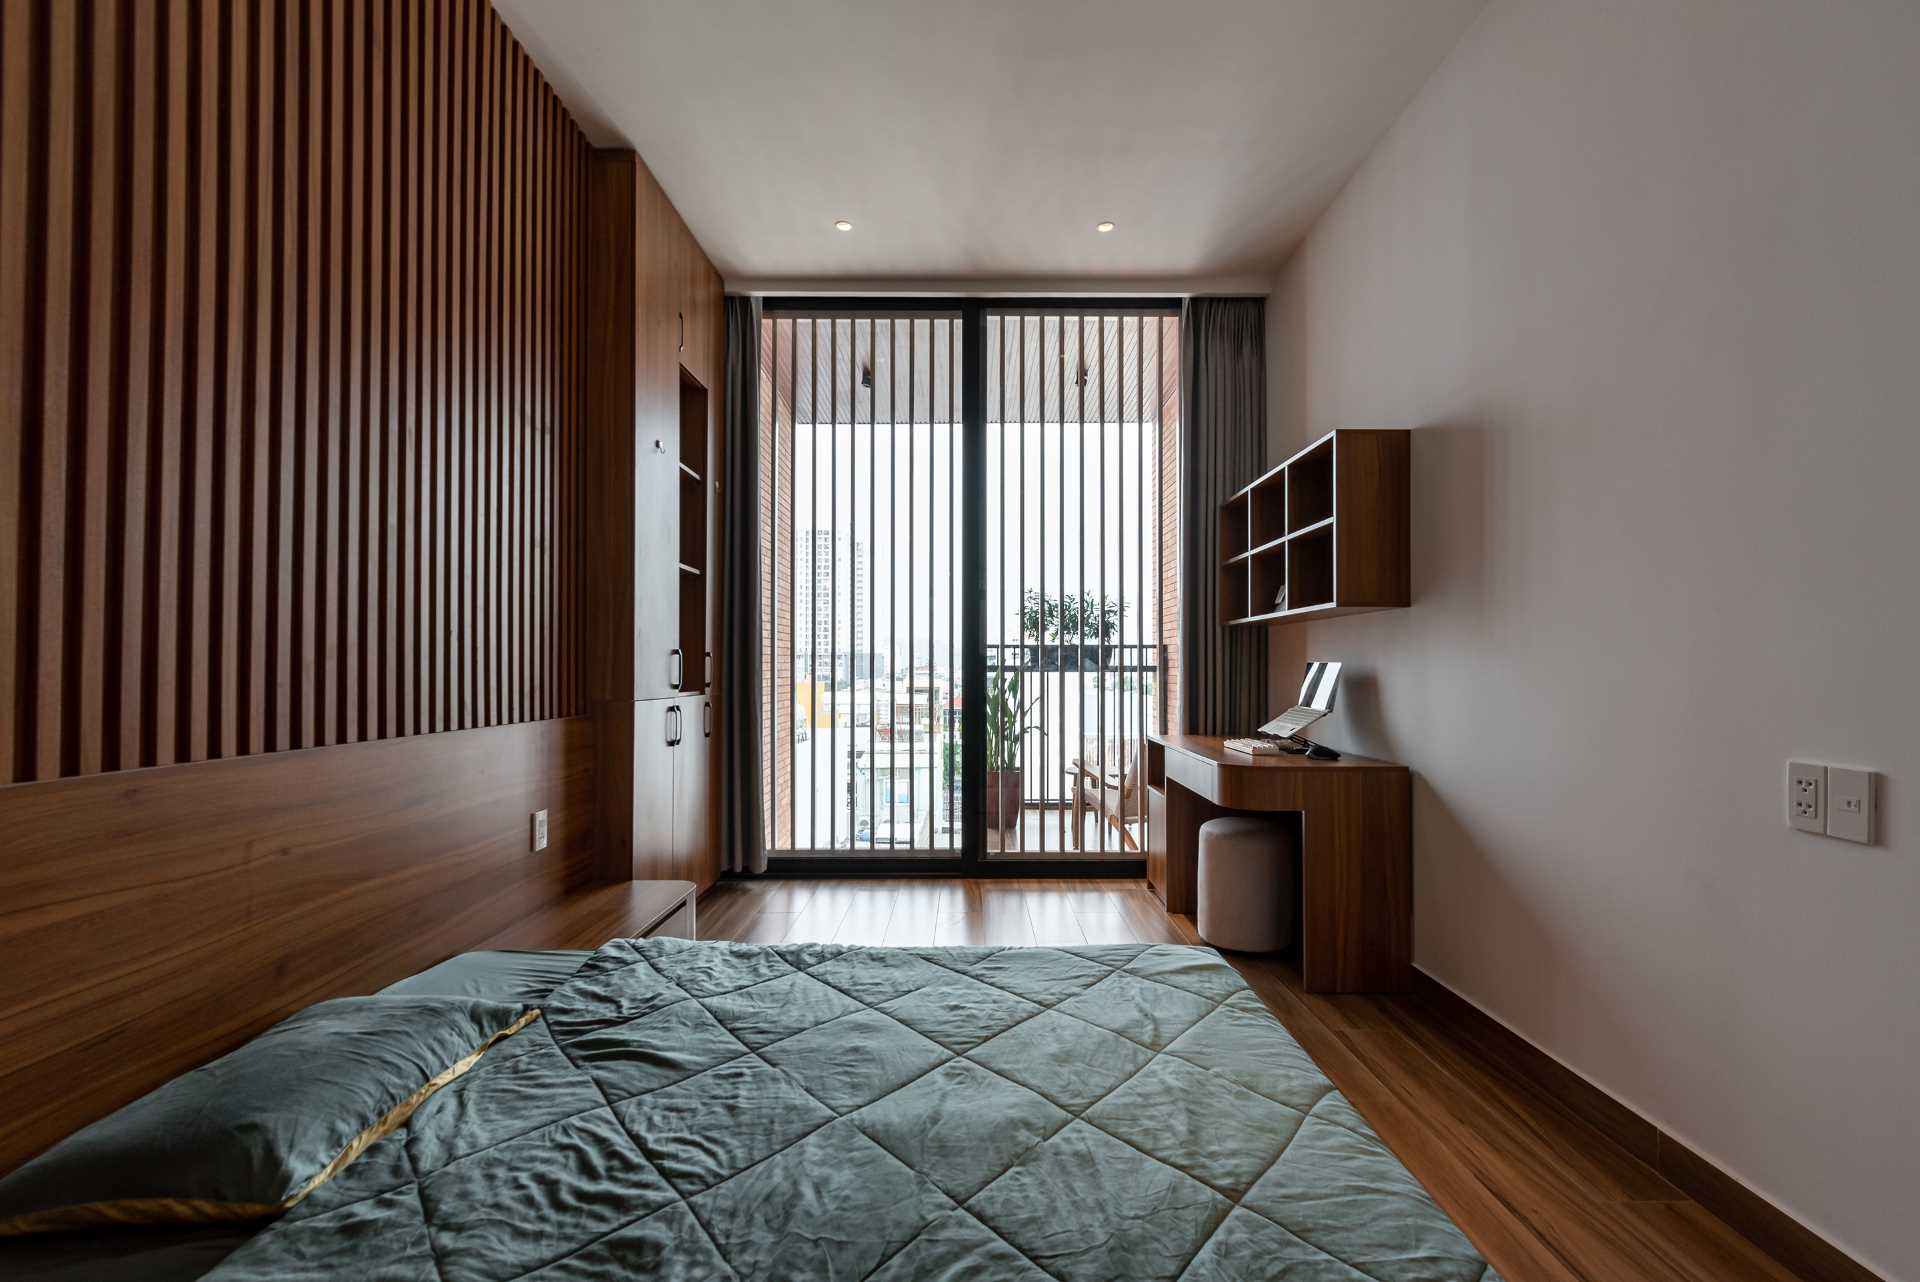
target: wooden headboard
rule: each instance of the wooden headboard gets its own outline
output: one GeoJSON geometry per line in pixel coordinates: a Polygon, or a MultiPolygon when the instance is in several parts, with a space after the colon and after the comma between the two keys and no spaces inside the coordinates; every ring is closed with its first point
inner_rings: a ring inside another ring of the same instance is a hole
{"type": "Polygon", "coordinates": [[[319,999],[372,990],[487,938],[584,882],[591,861],[592,722],[579,717],[0,788],[0,1087],[0,1173],[9,1170],[61,1137],[319,999]],[[529,854],[528,815],[542,807],[550,811],[551,846],[529,854]]]}

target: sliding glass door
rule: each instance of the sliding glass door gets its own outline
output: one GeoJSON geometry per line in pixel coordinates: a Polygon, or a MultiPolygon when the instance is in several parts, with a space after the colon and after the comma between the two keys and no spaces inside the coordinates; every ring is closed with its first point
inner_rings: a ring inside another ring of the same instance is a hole
{"type": "Polygon", "coordinates": [[[759,462],[763,808],[772,858],[877,868],[998,863],[1027,870],[1118,871],[1138,860],[1145,813],[1138,778],[1142,735],[1165,716],[1173,607],[1178,318],[1164,308],[771,300],[761,329],[759,462]]]}
{"type": "Polygon", "coordinates": [[[1162,694],[1162,638],[1174,635],[1173,620],[1156,608],[1171,603],[1176,541],[1163,536],[1173,503],[1179,348],[1176,316],[1073,312],[1036,308],[990,311],[985,318],[987,469],[994,482],[986,489],[987,762],[984,804],[986,855],[1065,859],[1140,855],[1144,828],[1143,743],[1162,694]]]}

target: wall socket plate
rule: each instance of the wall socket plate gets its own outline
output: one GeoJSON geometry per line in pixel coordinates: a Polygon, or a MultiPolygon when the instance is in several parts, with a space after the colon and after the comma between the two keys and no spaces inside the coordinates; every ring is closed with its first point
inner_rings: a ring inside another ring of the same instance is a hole
{"type": "Polygon", "coordinates": [[[1872,771],[1836,766],[1828,768],[1826,836],[1869,845],[1873,841],[1874,776],[1872,771]]]}
{"type": "Polygon", "coordinates": [[[1789,761],[1787,772],[1787,821],[1793,829],[1818,834],[1826,833],[1826,805],[1829,788],[1828,767],[1814,763],[1789,761]]]}
{"type": "Polygon", "coordinates": [[[531,851],[537,853],[546,849],[549,843],[549,831],[548,810],[542,809],[531,814],[531,851]]]}

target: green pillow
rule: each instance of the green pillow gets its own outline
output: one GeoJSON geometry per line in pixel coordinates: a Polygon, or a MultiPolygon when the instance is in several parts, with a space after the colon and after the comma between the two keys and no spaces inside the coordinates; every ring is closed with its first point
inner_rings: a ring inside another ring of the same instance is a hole
{"type": "Polygon", "coordinates": [[[461,997],[375,995],[323,1001],[294,1015],[233,1052],[171,1081],[56,1145],[0,1181],[0,1236],[119,1224],[179,1223],[259,1219],[276,1216],[344,1169],[365,1148],[402,1125],[428,1096],[470,1068],[492,1043],[528,1025],[540,1012],[517,1006],[461,997]]]}

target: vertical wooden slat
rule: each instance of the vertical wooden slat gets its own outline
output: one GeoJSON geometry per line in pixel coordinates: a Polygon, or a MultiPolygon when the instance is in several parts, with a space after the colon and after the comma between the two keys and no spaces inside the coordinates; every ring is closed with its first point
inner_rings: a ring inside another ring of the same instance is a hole
{"type": "Polygon", "coordinates": [[[584,208],[582,186],[586,148],[568,132],[571,126],[553,95],[543,88],[548,106],[549,128],[560,156],[556,166],[553,243],[556,248],[549,304],[555,338],[555,359],[548,369],[554,384],[550,393],[557,421],[550,447],[560,501],[559,520],[550,556],[566,627],[555,639],[559,652],[553,659],[561,686],[556,708],[584,707],[584,654],[586,649],[583,550],[585,536],[582,493],[584,446],[580,439],[578,401],[584,381],[584,368],[576,364],[580,343],[576,323],[579,313],[570,303],[580,295],[574,268],[581,249],[584,208]]]}
{"type": "Polygon", "coordinates": [[[584,632],[567,572],[578,563],[570,540],[584,524],[574,486],[571,390],[577,385],[572,372],[572,309],[557,301],[580,296],[571,286],[570,265],[577,234],[562,210],[581,210],[571,203],[576,149],[565,133],[565,122],[551,93],[541,84],[546,136],[554,157],[542,168],[548,176],[549,231],[542,243],[550,250],[544,327],[551,336],[548,357],[541,363],[547,379],[548,431],[544,439],[550,482],[544,491],[552,502],[546,563],[552,580],[547,608],[562,622],[558,630],[547,630],[548,668],[555,686],[548,708],[577,706],[573,674],[562,657],[579,653],[585,648],[584,632]]]}
{"type": "Polygon", "coordinates": [[[298,661],[295,610],[299,590],[294,570],[297,538],[299,388],[295,379],[300,329],[297,316],[301,255],[299,194],[306,161],[301,118],[296,103],[304,87],[300,58],[304,29],[303,13],[288,3],[274,5],[274,113],[272,171],[273,245],[268,362],[271,421],[269,436],[269,513],[268,748],[275,751],[296,746],[296,701],[294,694],[298,661]]]}
{"type": "Polygon", "coordinates": [[[479,53],[483,88],[482,107],[477,126],[481,133],[483,214],[481,251],[480,378],[476,426],[481,442],[476,454],[478,465],[474,632],[477,654],[475,725],[489,723],[497,717],[499,597],[494,567],[497,562],[499,451],[504,379],[499,353],[501,285],[501,191],[498,137],[500,121],[495,34],[499,19],[489,6],[480,15],[479,53]]]}
{"type": "Polygon", "coordinates": [[[526,347],[522,327],[524,299],[519,296],[518,279],[525,262],[522,255],[508,248],[520,244],[515,214],[519,193],[516,157],[519,149],[508,144],[518,126],[511,62],[502,21],[490,9],[489,24],[496,29],[494,72],[499,108],[496,114],[494,148],[499,160],[500,217],[496,231],[495,257],[501,266],[501,291],[494,350],[499,370],[500,408],[496,418],[493,561],[495,660],[492,681],[495,724],[520,720],[518,694],[523,685],[515,673],[516,635],[521,599],[515,590],[521,555],[513,540],[511,509],[517,506],[509,497],[517,480],[517,443],[526,425],[521,399],[525,387],[520,366],[526,347]]]}
{"type": "Polygon", "coordinates": [[[77,12],[69,6],[55,6],[36,23],[33,93],[41,123],[30,162],[30,198],[39,209],[28,225],[28,240],[39,258],[29,264],[27,299],[29,390],[19,433],[21,478],[29,488],[21,499],[21,665],[33,681],[31,694],[21,698],[22,757],[30,761],[34,778],[60,774],[63,697],[65,690],[65,583],[68,572],[65,523],[73,302],[70,293],[78,251],[72,235],[77,170],[75,103],[78,92],[77,12]]]}
{"type": "Polygon", "coordinates": [[[553,346],[550,283],[553,258],[552,226],[548,216],[555,162],[550,107],[528,56],[518,51],[522,90],[530,103],[531,119],[523,134],[531,143],[529,224],[523,238],[532,248],[528,326],[533,342],[528,354],[534,409],[525,433],[530,469],[524,492],[534,495],[534,510],[526,513],[526,552],[533,569],[532,607],[524,621],[529,719],[552,717],[552,684],[546,640],[567,627],[567,620],[552,598],[551,559],[554,540],[543,536],[559,517],[554,504],[554,479],[550,451],[556,425],[552,409],[550,372],[556,353],[553,346]]]}
{"type": "Polygon", "coordinates": [[[453,301],[454,362],[452,372],[454,391],[450,398],[452,443],[444,485],[448,506],[450,580],[447,636],[449,679],[448,724],[453,728],[466,728],[469,703],[467,651],[473,641],[466,596],[470,583],[470,536],[466,522],[472,505],[471,376],[472,297],[474,248],[473,81],[471,62],[471,11],[463,6],[456,14],[455,39],[452,50],[454,99],[448,131],[453,163],[452,194],[447,211],[455,253],[450,267],[453,301]]]}
{"type": "Polygon", "coordinates": [[[464,726],[463,712],[464,681],[458,655],[467,633],[458,604],[464,573],[459,498],[465,475],[464,427],[468,410],[464,361],[466,325],[463,284],[470,279],[466,249],[470,204],[456,200],[453,193],[465,191],[471,171],[465,162],[463,123],[471,120],[462,50],[466,44],[464,12],[455,12],[449,22],[447,60],[448,108],[443,114],[442,128],[448,151],[448,189],[440,213],[447,240],[445,285],[448,296],[447,427],[440,479],[443,533],[442,632],[439,643],[443,653],[444,683],[441,719],[444,728],[464,726]]]}
{"type": "Polygon", "coordinates": [[[337,265],[335,269],[335,387],[340,403],[324,427],[338,440],[333,528],[338,559],[333,581],[336,603],[333,617],[334,717],[335,741],[352,742],[359,740],[358,648],[361,530],[359,519],[361,472],[365,459],[359,335],[363,319],[361,308],[366,266],[360,211],[364,185],[361,117],[365,110],[366,87],[360,75],[360,3],[341,0],[334,30],[336,56],[334,80],[338,88],[335,118],[337,265]]]}
{"type": "Polygon", "coordinates": [[[424,106],[420,90],[423,55],[421,5],[402,2],[398,9],[403,68],[396,75],[396,87],[404,81],[404,113],[399,132],[401,271],[396,331],[399,336],[399,398],[402,501],[399,506],[398,650],[396,660],[400,675],[395,733],[406,736],[420,731],[419,698],[423,674],[418,646],[423,620],[419,590],[421,571],[418,549],[424,413],[419,395],[425,368],[423,352],[424,316],[421,306],[423,241],[420,226],[426,168],[421,164],[424,106]]]}
{"type": "Polygon", "coordinates": [[[441,403],[437,398],[437,254],[432,221],[438,182],[438,155],[434,144],[437,127],[437,20],[433,12],[419,12],[416,17],[421,52],[417,56],[421,69],[413,76],[418,124],[416,131],[417,202],[414,216],[417,272],[414,288],[418,347],[414,376],[414,430],[417,435],[414,532],[416,584],[414,608],[409,612],[416,621],[411,668],[416,675],[417,688],[414,733],[426,733],[433,727],[434,678],[432,652],[435,560],[432,556],[434,431],[441,403]]]}
{"type": "Polygon", "coordinates": [[[267,749],[266,719],[268,608],[267,586],[269,473],[266,431],[273,412],[263,367],[272,354],[265,346],[270,332],[265,320],[275,247],[272,232],[274,137],[270,127],[277,48],[269,14],[239,0],[235,8],[249,14],[246,90],[239,115],[244,121],[246,143],[241,170],[247,180],[240,185],[251,219],[244,246],[242,319],[239,328],[243,347],[240,398],[242,421],[241,463],[245,477],[239,531],[243,578],[240,630],[241,753],[256,753],[267,749]]]}
{"type": "Polygon", "coordinates": [[[75,465],[70,472],[69,545],[79,550],[80,571],[68,580],[68,612],[77,629],[73,688],[67,698],[69,751],[62,769],[79,774],[103,770],[106,718],[104,714],[109,533],[107,509],[116,372],[112,362],[116,253],[116,212],[122,201],[117,186],[119,99],[122,87],[119,13],[107,5],[84,15],[89,28],[86,56],[93,71],[88,127],[80,150],[90,166],[85,199],[75,203],[87,235],[80,262],[86,263],[85,286],[76,272],[75,296],[84,295],[85,327],[76,326],[76,398],[75,465]]]}
{"type": "Polygon", "coordinates": [[[550,527],[544,510],[551,498],[551,479],[546,470],[544,448],[551,431],[542,372],[551,355],[547,348],[547,317],[542,283],[548,251],[541,211],[552,157],[547,144],[544,105],[529,58],[515,46],[511,53],[514,76],[514,100],[521,105],[517,134],[526,149],[519,152],[520,176],[515,188],[520,198],[519,228],[515,242],[530,249],[521,261],[520,354],[522,420],[516,432],[518,482],[513,491],[517,550],[522,588],[517,629],[519,719],[545,719],[545,686],[538,642],[543,629],[556,629],[562,622],[544,596],[546,546],[538,531],[550,527]]]}
{"type": "Polygon", "coordinates": [[[189,266],[188,177],[179,163],[188,153],[192,120],[187,87],[199,61],[189,41],[189,6],[181,3],[168,8],[158,75],[164,84],[157,124],[165,151],[157,168],[165,198],[156,201],[156,213],[163,221],[156,260],[164,274],[154,289],[158,327],[153,350],[155,367],[151,381],[159,395],[149,444],[148,645],[145,695],[150,719],[145,764],[166,765],[180,759],[180,660],[181,644],[180,587],[183,571],[182,508],[185,489],[183,466],[188,452],[185,439],[187,299],[189,266]]]}
{"type": "Polygon", "coordinates": [[[522,164],[527,144],[515,145],[510,140],[526,138],[517,60],[503,40],[498,53],[504,114],[498,147],[503,159],[503,189],[507,197],[498,253],[507,268],[507,293],[501,314],[505,329],[500,346],[507,390],[500,448],[502,468],[496,496],[498,502],[500,539],[496,553],[495,582],[501,585],[501,665],[494,683],[501,705],[496,715],[500,722],[525,720],[526,674],[522,668],[527,552],[521,543],[518,519],[524,499],[523,451],[532,426],[526,403],[526,358],[530,346],[526,321],[528,300],[524,285],[530,254],[516,251],[528,242],[523,218],[527,177],[522,164]]]}
{"type": "Polygon", "coordinates": [[[354,524],[359,544],[356,560],[355,633],[352,639],[355,668],[355,739],[379,738],[383,650],[379,618],[385,562],[377,523],[386,509],[384,487],[386,465],[383,363],[386,336],[382,328],[385,306],[382,210],[388,195],[384,183],[385,121],[390,114],[384,80],[375,58],[375,26],[378,16],[376,0],[361,0],[356,6],[356,64],[361,84],[358,139],[363,165],[359,206],[355,222],[360,244],[356,315],[357,404],[361,427],[354,524]]]}
{"type": "Polygon", "coordinates": [[[447,515],[447,466],[453,441],[453,270],[453,238],[446,205],[453,188],[453,128],[447,119],[447,104],[453,101],[453,22],[446,3],[434,5],[433,70],[428,80],[435,98],[428,108],[428,146],[434,156],[434,189],[432,193],[432,273],[428,278],[435,302],[431,329],[434,346],[434,379],[428,391],[428,523],[419,553],[428,568],[428,669],[429,673],[427,730],[448,729],[451,681],[448,638],[454,620],[447,611],[449,572],[453,566],[453,541],[447,515]]]}
{"type": "Polygon", "coordinates": [[[108,699],[118,722],[117,769],[144,765],[150,733],[149,707],[145,694],[151,636],[147,625],[149,516],[148,457],[157,388],[154,380],[158,297],[156,274],[159,261],[161,155],[165,124],[160,104],[166,91],[158,69],[164,15],[129,3],[122,16],[132,27],[132,71],[124,150],[128,180],[127,211],[122,216],[127,274],[125,294],[116,323],[116,355],[123,358],[125,389],[116,430],[123,442],[112,511],[122,535],[115,543],[115,575],[120,583],[110,632],[119,650],[118,672],[108,699]]]}
{"type": "Polygon", "coordinates": [[[215,269],[222,251],[217,230],[217,199],[213,187],[219,121],[215,56],[208,37],[217,35],[218,5],[211,0],[187,0],[189,15],[188,159],[184,194],[187,203],[183,373],[184,378],[181,572],[178,597],[183,633],[178,659],[179,759],[201,761],[208,757],[210,693],[208,670],[210,656],[214,423],[212,413],[214,325],[217,309],[215,269]]]}
{"type": "Polygon", "coordinates": [[[510,100],[515,106],[515,126],[509,137],[520,141],[507,149],[517,170],[513,184],[517,213],[508,244],[526,249],[511,256],[516,266],[516,305],[510,313],[515,327],[516,419],[510,441],[513,463],[507,491],[512,534],[508,544],[517,590],[514,599],[514,662],[505,687],[512,703],[513,721],[528,720],[540,715],[535,709],[539,688],[531,663],[533,603],[537,600],[539,557],[531,538],[530,510],[546,495],[533,460],[544,427],[536,404],[535,363],[540,344],[536,282],[542,248],[533,214],[539,189],[535,166],[544,156],[531,94],[530,64],[516,46],[509,46],[510,100]]]}
{"type": "Polygon", "coordinates": [[[240,374],[245,352],[241,316],[248,283],[240,265],[250,235],[244,164],[246,156],[245,109],[247,80],[245,73],[250,32],[248,8],[228,0],[219,0],[221,30],[217,43],[217,90],[212,103],[218,147],[216,186],[221,226],[216,264],[219,279],[216,368],[212,413],[215,427],[214,479],[218,505],[212,541],[218,569],[209,667],[212,677],[210,754],[226,757],[239,754],[241,705],[240,612],[242,561],[249,548],[241,530],[243,492],[250,486],[242,440],[248,420],[243,405],[240,374]]]}
{"type": "Polygon", "coordinates": [[[0,6],[0,609],[9,616],[0,622],[0,784],[32,776],[16,752],[19,717],[18,667],[19,632],[25,617],[18,609],[22,574],[19,521],[23,486],[20,445],[24,436],[24,399],[30,371],[26,359],[27,332],[25,310],[29,209],[27,173],[28,142],[34,130],[29,99],[33,13],[28,0],[5,0],[0,6]]]}
{"type": "Polygon", "coordinates": [[[301,749],[321,743],[317,711],[324,703],[324,672],[318,654],[320,596],[316,576],[325,572],[316,514],[322,481],[316,432],[321,416],[320,397],[323,378],[319,356],[323,316],[320,260],[326,240],[325,216],[316,208],[325,201],[325,166],[324,0],[301,0],[297,13],[298,41],[295,90],[291,95],[297,119],[298,156],[302,157],[293,209],[298,249],[294,312],[294,481],[293,704],[292,745],[301,749]]]}
{"type": "Polygon", "coordinates": [[[313,513],[315,601],[312,638],[315,649],[315,744],[339,742],[338,697],[340,680],[337,644],[343,535],[339,518],[345,437],[339,322],[344,294],[344,118],[343,49],[344,5],[331,0],[317,3],[317,140],[318,186],[313,195],[317,228],[315,411],[308,425],[316,470],[313,513]]]}
{"type": "Polygon", "coordinates": [[[112,251],[106,269],[112,296],[106,346],[108,400],[104,489],[105,527],[101,552],[103,576],[99,624],[102,641],[98,770],[116,770],[137,759],[139,726],[137,701],[130,708],[129,691],[138,689],[138,616],[128,611],[128,581],[138,582],[139,557],[129,549],[129,531],[138,528],[137,487],[132,484],[131,454],[141,420],[132,403],[132,388],[140,370],[132,355],[132,333],[145,262],[135,258],[134,248],[141,221],[136,214],[144,189],[136,162],[136,139],[142,134],[145,115],[142,78],[137,53],[141,21],[130,0],[120,0],[109,21],[114,34],[115,123],[111,162],[114,178],[112,251]]]}

